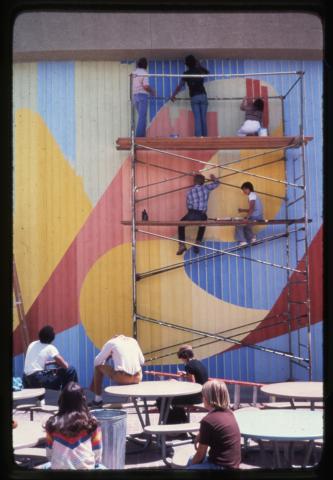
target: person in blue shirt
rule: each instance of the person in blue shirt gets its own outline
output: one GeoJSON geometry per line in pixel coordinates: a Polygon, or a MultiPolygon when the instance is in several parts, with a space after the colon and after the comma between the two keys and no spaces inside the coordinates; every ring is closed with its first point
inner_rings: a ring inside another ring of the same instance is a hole
{"type": "MultiPolygon", "coordinates": [[[[207,211],[209,194],[214,189],[218,187],[220,183],[213,173],[209,176],[213,183],[205,184],[205,176],[201,174],[196,174],[194,177],[194,185],[187,194],[187,205],[188,211],[186,215],[180,219],[181,221],[192,220],[196,221],[201,220],[207,220],[207,216],[206,211],[207,211]]],[[[181,256],[186,250],[186,245],[181,241],[185,241],[185,226],[178,226],[178,237],[180,241],[178,250],[176,254],[181,256]]],[[[202,241],[205,231],[205,226],[199,227],[195,243],[199,246],[202,241]]],[[[195,245],[194,250],[195,253],[199,253],[199,247],[195,245]]]]}
{"type": "MultiPolygon", "coordinates": [[[[254,188],[252,182],[246,182],[242,184],[241,189],[244,194],[248,196],[249,205],[248,209],[239,208],[238,211],[248,213],[244,218],[250,220],[263,220],[263,208],[261,200],[259,196],[254,192],[254,188]]],[[[253,232],[251,225],[237,225],[236,228],[236,239],[240,245],[245,245],[256,241],[256,237],[253,232]]]]}

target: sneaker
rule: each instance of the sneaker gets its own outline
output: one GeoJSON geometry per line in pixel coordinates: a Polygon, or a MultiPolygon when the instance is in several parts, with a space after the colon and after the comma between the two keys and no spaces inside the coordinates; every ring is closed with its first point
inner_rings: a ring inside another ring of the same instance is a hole
{"type": "Polygon", "coordinates": [[[88,407],[93,408],[102,408],[103,406],[103,400],[97,402],[94,400],[88,403],[88,407]]]}
{"type": "Polygon", "coordinates": [[[177,252],[176,251],[176,255],[182,255],[187,249],[185,245],[180,245],[177,252]]]}
{"type": "Polygon", "coordinates": [[[251,243],[253,243],[257,241],[257,240],[256,236],[255,236],[251,238],[251,243]]]}
{"type": "Polygon", "coordinates": [[[243,246],[247,245],[247,242],[245,241],[243,241],[239,243],[239,246],[243,246]]]}

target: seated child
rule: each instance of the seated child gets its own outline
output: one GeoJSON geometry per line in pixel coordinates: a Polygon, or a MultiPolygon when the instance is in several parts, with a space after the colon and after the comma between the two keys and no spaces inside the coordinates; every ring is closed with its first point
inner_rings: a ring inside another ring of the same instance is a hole
{"type": "Polygon", "coordinates": [[[65,470],[79,470],[104,469],[105,467],[100,464],[102,456],[102,437],[101,430],[95,417],[92,416],[87,405],[83,391],[80,385],[74,382],[69,382],[62,391],[58,399],[59,411],[48,419],[45,426],[47,441],[46,454],[50,462],[43,467],[46,468],[65,470]]]}
{"type": "Polygon", "coordinates": [[[196,452],[194,456],[189,459],[187,469],[212,469],[216,470],[229,469],[238,469],[241,459],[241,440],[240,431],[235,417],[230,407],[230,402],[228,390],[224,382],[217,380],[211,380],[204,384],[202,393],[204,405],[210,412],[201,420],[200,430],[196,438],[195,444],[196,452]],[[208,447],[209,451],[207,456],[208,447]]]}
{"type": "MultiPolygon", "coordinates": [[[[183,361],[185,371],[182,373],[184,377],[190,375],[194,375],[194,381],[202,385],[208,380],[208,373],[206,368],[202,362],[196,359],[191,345],[182,345],[179,349],[177,353],[178,358],[183,361]]],[[[182,423],[189,422],[183,405],[190,405],[202,403],[202,394],[198,392],[198,394],[174,397],[166,423],[170,424],[175,423],[182,423]]],[[[156,402],[159,409],[160,409],[161,400],[158,398],[156,402]]]]}
{"type": "Polygon", "coordinates": [[[245,120],[243,124],[237,133],[238,136],[242,136],[257,135],[261,127],[262,117],[263,115],[264,103],[262,99],[258,98],[253,101],[249,101],[249,99],[245,97],[242,102],[240,109],[246,112],[245,115],[245,120]]]}

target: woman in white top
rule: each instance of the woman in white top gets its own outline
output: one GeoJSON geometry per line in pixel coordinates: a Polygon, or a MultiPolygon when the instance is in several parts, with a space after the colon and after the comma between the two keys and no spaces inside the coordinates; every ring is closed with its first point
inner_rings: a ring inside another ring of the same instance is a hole
{"type": "Polygon", "coordinates": [[[146,125],[148,102],[148,94],[155,95],[155,90],[149,86],[149,82],[148,77],[143,75],[147,74],[147,58],[140,58],[137,63],[136,68],[132,74],[133,82],[133,101],[135,106],[138,113],[138,119],[135,136],[138,137],[146,137],[146,125]]]}
{"type": "Polygon", "coordinates": [[[144,356],[137,342],[134,338],[123,335],[117,335],[105,343],[100,352],[95,358],[94,363],[94,376],[89,389],[95,393],[95,397],[90,406],[97,407],[101,407],[103,403],[101,394],[103,377],[106,376],[118,384],[138,384],[142,379],[142,371],[141,367],[144,363],[144,356]],[[112,358],[111,365],[106,362],[112,358]]]}

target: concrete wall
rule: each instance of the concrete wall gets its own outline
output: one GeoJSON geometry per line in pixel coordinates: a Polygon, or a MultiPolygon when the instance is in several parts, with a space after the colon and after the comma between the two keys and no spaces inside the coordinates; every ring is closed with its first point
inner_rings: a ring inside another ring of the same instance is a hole
{"type": "Polygon", "coordinates": [[[179,58],[190,52],[201,57],[295,59],[321,59],[323,46],[322,27],[320,19],[316,16],[304,13],[172,13],[124,13],[34,12],[18,15],[14,27],[14,61],[63,60],[116,60],[133,59],[143,55],[149,58],[171,59],[179,58]]]}

